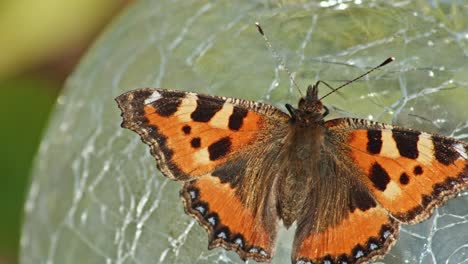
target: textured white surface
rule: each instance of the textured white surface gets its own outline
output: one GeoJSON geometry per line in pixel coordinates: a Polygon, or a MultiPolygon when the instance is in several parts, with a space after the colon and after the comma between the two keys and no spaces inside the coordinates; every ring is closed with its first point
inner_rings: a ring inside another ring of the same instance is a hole
{"type": "MultiPolygon", "coordinates": [[[[135,133],[120,128],[121,117],[113,98],[126,91],[140,87],[155,87],[186,90],[269,102],[283,108],[284,103],[297,104],[298,92],[291,87],[289,79],[266,48],[253,23],[259,21],[302,88],[320,79],[336,86],[356,76],[390,56],[395,56],[397,61],[327,98],[325,102],[336,114],[359,117],[373,116],[374,120],[388,122],[466,139],[468,135],[468,113],[465,100],[468,96],[467,21],[461,2],[444,1],[437,7],[423,1],[414,4],[410,1],[375,1],[369,2],[327,1],[276,6],[259,1],[229,2],[146,0],[137,2],[121,16],[91,50],[68,82],[66,89],[60,98],[39,151],[25,208],[25,219],[21,243],[21,263],[242,263],[236,254],[219,249],[207,251],[207,232],[184,212],[178,194],[179,184],[163,177],[157,170],[148,150],[135,133]]],[[[382,263],[468,263],[468,195],[464,193],[438,210],[430,220],[416,226],[403,226],[399,241],[382,263]]],[[[289,263],[293,231],[281,230],[273,263],[289,263]]],[[[324,85],[321,92],[329,92],[324,85]]]]}

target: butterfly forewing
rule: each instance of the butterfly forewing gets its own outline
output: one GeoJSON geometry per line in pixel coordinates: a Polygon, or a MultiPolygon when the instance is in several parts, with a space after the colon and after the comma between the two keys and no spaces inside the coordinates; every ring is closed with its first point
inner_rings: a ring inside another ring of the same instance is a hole
{"type": "Polygon", "coordinates": [[[144,142],[151,146],[152,153],[156,158],[158,166],[167,177],[179,180],[185,180],[211,172],[216,168],[245,147],[257,142],[262,133],[265,134],[272,125],[287,121],[287,115],[270,106],[238,99],[202,95],[193,93],[158,89],[139,89],[120,95],[116,100],[123,113],[123,127],[128,128],[138,133],[144,142]]]}
{"type": "Polygon", "coordinates": [[[347,144],[351,150],[351,157],[355,163],[365,175],[364,179],[367,187],[371,190],[376,199],[390,214],[401,222],[410,223],[416,223],[428,218],[435,207],[439,206],[449,198],[468,187],[468,165],[467,156],[468,144],[463,141],[413,130],[381,124],[363,120],[357,120],[349,119],[350,127],[354,127],[349,133],[347,144]]]}

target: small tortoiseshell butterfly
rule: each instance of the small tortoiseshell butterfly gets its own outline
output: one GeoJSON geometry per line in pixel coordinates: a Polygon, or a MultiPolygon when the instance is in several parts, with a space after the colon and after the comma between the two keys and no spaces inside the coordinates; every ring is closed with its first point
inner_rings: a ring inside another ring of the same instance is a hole
{"type": "Polygon", "coordinates": [[[269,262],[274,254],[275,240],[280,220],[288,229],[293,223],[297,224],[292,253],[292,262],[299,264],[324,263],[362,263],[384,256],[396,241],[400,224],[415,224],[427,219],[436,208],[468,186],[468,143],[455,139],[361,119],[342,118],[325,121],[328,110],[318,98],[318,84],[308,87],[306,96],[300,99],[297,109],[287,103],[289,115],[271,105],[237,99],[160,89],[139,89],[125,93],[116,98],[123,115],[122,127],[135,131],[150,148],[159,168],[166,177],[183,182],[181,195],[187,213],[195,217],[209,232],[209,248],[222,247],[237,252],[242,259],[253,259],[260,262],[269,262]]]}

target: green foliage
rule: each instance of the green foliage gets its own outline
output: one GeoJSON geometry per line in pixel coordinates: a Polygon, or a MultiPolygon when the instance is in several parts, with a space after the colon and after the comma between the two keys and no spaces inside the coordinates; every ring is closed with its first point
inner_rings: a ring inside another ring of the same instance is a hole
{"type": "Polygon", "coordinates": [[[0,186],[0,210],[3,217],[0,217],[0,256],[15,256],[17,253],[23,208],[32,162],[38,147],[46,121],[55,98],[54,85],[42,81],[39,77],[30,79],[18,78],[0,82],[0,122],[1,126],[0,133],[0,170],[3,176],[0,186]]]}

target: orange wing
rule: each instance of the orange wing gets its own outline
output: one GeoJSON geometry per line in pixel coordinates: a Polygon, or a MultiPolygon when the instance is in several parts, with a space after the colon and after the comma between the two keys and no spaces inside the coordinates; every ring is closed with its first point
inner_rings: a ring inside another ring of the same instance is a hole
{"type": "Polygon", "coordinates": [[[351,119],[340,119],[327,122],[330,129],[345,131],[348,136],[346,144],[349,148],[351,157],[363,174],[362,180],[372,193],[378,203],[399,221],[407,223],[416,223],[428,218],[432,213],[433,209],[441,205],[449,198],[454,196],[464,189],[468,187],[468,146],[466,142],[438,135],[433,135],[415,130],[405,129],[363,120],[351,119]]]}
{"type": "Polygon", "coordinates": [[[250,258],[261,262],[270,261],[273,254],[274,244],[277,232],[278,219],[275,213],[262,216],[255,214],[253,208],[247,208],[236,193],[237,188],[233,188],[230,183],[222,183],[219,177],[208,174],[185,184],[181,192],[187,213],[195,217],[209,232],[209,249],[216,247],[223,247],[227,249],[236,251],[243,260],[250,258]]]}
{"type": "Polygon", "coordinates": [[[236,99],[203,95],[184,92],[155,89],[141,89],[126,93],[116,98],[122,112],[123,120],[122,126],[138,133],[146,144],[150,145],[152,154],[156,159],[158,167],[169,178],[186,181],[181,193],[187,213],[193,216],[209,231],[210,239],[209,248],[220,247],[236,251],[242,259],[250,258],[260,261],[269,261],[272,255],[278,220],[274,205],[275,197],[271,197],[273,180],[262,178],[258,180],[261,176],[258,156],[265,152],[266,146],[275,136],[281,139],[288,126],[289,116],[272,106],[236,99]]]}
{"type": "Polygon", "coordinates": [[[293,263],[300,264],[325,263],[362,263],[385,254],[389,250],[396,240],[399,229],[399,225],[396,221],[389,217],[385,209],[374,203],[374,206],[369,208],[356,208],[350,212],[344,220],[340,223],[320,231],[311,231],[311,229],[303,228],[299,224],[294,243],[293,256],[292,255],[293,263]]]}
{"type": "Polygon", "coordinates": [[[196,94],[187,92],[156,89],[140,89],[125,93],[116,98],[117,103],[122,111],[123,121],[122,126],[138,133],[146,144],[150,145],[152,155],[156,158],[158,167],[167,177],[178,180],[185,180],[209,173],[235,155],[241,150],[245,151],[253,143],[262,144],[261,140],[270,129],[280,123],[287,123],[289,116],[272,106],[236,99],[196,94]]]}

